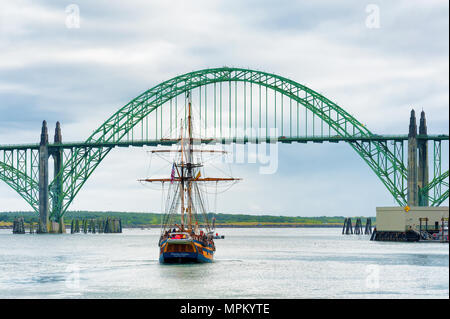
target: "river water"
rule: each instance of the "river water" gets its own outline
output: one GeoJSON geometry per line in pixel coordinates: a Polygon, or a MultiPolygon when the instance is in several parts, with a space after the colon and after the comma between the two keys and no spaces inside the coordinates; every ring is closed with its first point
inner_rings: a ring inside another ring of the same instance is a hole
{"type": "Polygon", "coordinates": [[[210,264],[176,265],[161,265],[158,261],[158,247],[159,229],[125,229],[122,234],[13,235],[10,230],[0,230],[0,298],[449,298],[449,245],[441,243],[408,243],[370,242],[368,236],[342,235],[340,228],[262,228],[258,229],[227,228],[218,230],[226,239],[216,241],[215,262],[210,264]]]}

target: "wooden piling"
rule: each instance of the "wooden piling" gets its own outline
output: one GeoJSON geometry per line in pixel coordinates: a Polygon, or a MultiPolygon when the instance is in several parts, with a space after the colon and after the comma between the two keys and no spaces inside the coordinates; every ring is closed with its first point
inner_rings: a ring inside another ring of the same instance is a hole
{"type": "Polygon", "coordinates": [[[363,233],[362,228],[362,223],[361,218],[357,218],[355,226],[355,231],[353,232],[357,235],[359,235],[363,233]]]}
{"type": "Polygon", "coordinates": [[[353,230],[351,218],[345,218],[344,223],[344,225],[342,233],[347,235],[352,234],[353,234],[353,230]]]}
{"type": "Polygon", "coordinates": [[[104,228],[104,233],[109,233],[109,224],[110,218],[108,218],[110,217],[106,218],[104,228]]]}
{"type": "Polygon", "coordinates": [[[346,234],[345,233],[347,222],[347,218],[345,218],[344,221],[343,225],[342,234],[346,234]]]}
{"type": "Polygon", "coordinates": [[[104,229],[104,224],[103,219],[102,217],[99,221],[98,219],[98,231],[99,233],[103,233],[104,229]]]}
{"type": "Polygon", "coordinates": [[[367,218],[365,228],[364,234],[367,235],[373,234],[372,233],[372,225],[371,218],[367,218]]]}
{"type": "Polygon", "coordinates": [[[92,226],[91,227],[91,231],[94,235],[96,232],[96,221],[97,220],[93,219],[91,221],[92,226]]]}

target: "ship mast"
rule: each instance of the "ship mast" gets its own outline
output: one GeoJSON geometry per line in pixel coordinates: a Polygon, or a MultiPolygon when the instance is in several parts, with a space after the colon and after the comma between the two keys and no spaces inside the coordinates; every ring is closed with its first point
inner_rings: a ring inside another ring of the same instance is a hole
{"type": "MultiPolygon", "coordinates": [[[[180,206],[181,217],[180,230],[191,232],[193,229],[192,225],[193,203],[193,194],[192,194],[194,186],[197,193],[199,192],[198,187],[193,183],[200,182],[234,181],[241,180],[240,178],[216,178],[208,177],[200,178],[200,173],[198,172],[197,176],[193,176],[194,169],[203,166],[193,162],[193,152],[212,152],[225,153],[224,151],[208,150],[194,150],[193,146],[194,142],[192,120],[192,101],[190,91],[187,95],[188,100],[187,137],[185,138],[183,134],[183,123],[181,120],[180,133],[180,139],[179,139],[181,146],[180,150],[176,151],[181,153],[180,159],[179,163],[173,163],[179,177],[148,179],[142,179],[138,181],[147,182],[179,182],[180,192],[180,206]],[[185,217],[185,213],[187,213],[187,228],[185,229],[184,221],[185,217]],[[187,208],[185,205],[185,195],[187,198],[187,208]],[[187,139],[187,146],[185,144],[187,139]]],[[[155,150],[151,153],[162,152],[173,152],[173,150],[155,150]]]]}
{"type": "Polygon", "coordinates": [[[181,182],[180,183],[180,187],[181,215],[181,220],[180,224],[181,228],[181,231],[184,231],[184,214],[185,210],[184,203],[184,163],[183,159],[184,157],[184,149],[183,130],[183,126],[182,124],[180,128],[181,134],[181,174],[180,178],[181,182]]]}
{"type": "Polygon", "coordinates": [[[191,95],[189,91],[188,94],[188,128],[189,142],[188,147],[189,145],[188,158],[187,168],[188,172],[188,204],[188,226],[189,232],[192,231],[192,174],[193,152],[193,142],[192,129],[191,106],[192,101],[191,99],[191,95]]]}

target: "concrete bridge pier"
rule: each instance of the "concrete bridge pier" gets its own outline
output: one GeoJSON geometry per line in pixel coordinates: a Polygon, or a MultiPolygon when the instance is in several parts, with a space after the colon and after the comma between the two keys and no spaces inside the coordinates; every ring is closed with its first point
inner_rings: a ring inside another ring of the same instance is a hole
{"type": "MultiPolygon", "coordinates": [[[[56,216],[60,216],[59,220],[57,221],[58,225],[57,233],[65,233],[65,228],[62,215],[61,217],[62,209],[62,204],[59,196],[62,192],[62,174],[58,174],[61,172],[63,163],[63,150],[60,148],[56,148],[52,151],[52,155],[54,163],[54,167],[55,195],[53,199],[53,209],[56,216]]],[[[56,143],[62,143],[62,136],[60,122],[57,122],[55,130],[54,141],[56,143]]],[[[51,228],[54,230],[54,227],[51,228]]]]}
{"type": "MultiPolygon", "coordinates": [[[[428,153],[428,141],[423,139],[418,141],[418,156],[419,160],[418,167],[418,189],[419,191],[424,187],[428,185],[429,181],[429,176],[428,153]]],[[[427,127],[426,123],[425,112],[422,110],[421,114],[419,130],[419,135],[423,136],[427,136],[427,127]]],[[[429,206],[428,191],[421,196],[419,194],[419,206],[429,206]]]]}
{"type": "Polygon", "coordinates": [[[49,171],[48,166],[48,135],[47,124],[45,120],[44,120],[42,125],[42,129],[40,138],[39,157],[39,222],[38,233],[47,233],[49,230],[49,202],[48,179],[48,175],[49,171]]]}
{"type": "MultiPolygon", "coordinates": [[[[43,121],[39,151],[39,222],[38,233],[65,233],[65,228],[62,216],[57,220],[49,220],[49,158],[51,155],[55,163],[54,164],[55,194],[57,195],[62,192],[62,175],[59,175],[62,169],[63,155],[62,149],[56,148],[49,150],[48,141],[48,130],[46,121],[43,121]]],[[[55,216],[61,216],[62,204],[59,200],[59,196],[55,196],[52,203],[55,212],[55,216]]],[[[62,143],[62,137],[60,123],[57,121],[55,132],[54,143],[62,143]]]]}
{"type": "Polygon", "coordinates": [[[418,206],[419,202],[418,197],[418,177],[417,152],[418,148],[417,139],[417,126],[416,122],[415,111],[411,110],[408,139],[408,172],[407,187],[408,185],[407,194],[407,205],[411,207],[414,206],[418,206]]]}
{"type": "MultiPolygon", "coordinates": [[[[427,140],[421,139],[417,140],[417,126],[416,122],[415,111],[411,109],[411,113],[408,138],[408,182],[407,203],[409,207],[418,206],[429,206],[429,203],[427,194],[419,195],[419,191],[424,187],[428,185],[429,181],[428,149],[428,144],[427,140]]],[[[424,111],[422,111],[420,120],[419,133],[420,136],[427,136],[427,125],[424,111]]]]}

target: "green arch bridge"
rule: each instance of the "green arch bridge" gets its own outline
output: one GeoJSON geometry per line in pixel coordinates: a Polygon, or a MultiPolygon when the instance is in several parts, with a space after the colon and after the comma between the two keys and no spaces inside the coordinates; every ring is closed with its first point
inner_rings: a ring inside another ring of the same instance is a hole
{"type": "Polygon", "coordinates": [[[83,142],[62,142],[60,126],[57,122],[54,143],[49,142],[45,120],[42,129],[40,144],[0,145],[0,178],[20,194],[40,217],[44,224],[47,220],[60,221],[75,197],[91,174],[114,147],[171,145],[176,142],[181,119],[185,116],[186,94],[191,93],[197,119],[196,126],[203,143],[267,143],[346,142],[365,161],[400,206],[440,206],[448,197],[448,171],[442,172],[441,153],[443,141],[448,141],[448,134],[428,135],[423,111],[418,132],[415,115],[412,110],[409,135],[375,135],[364,125],[338,105],[310,88],[278,75],[247,69],[224,67],[191,72],[173,78],[157,85],[133,99],[110,117],[83,142]],[[54,177],[49,181],[48,168],[50,156],[54,161],[54,177]],[[432,167],[429,175],[429,163],[432,167]]]}

